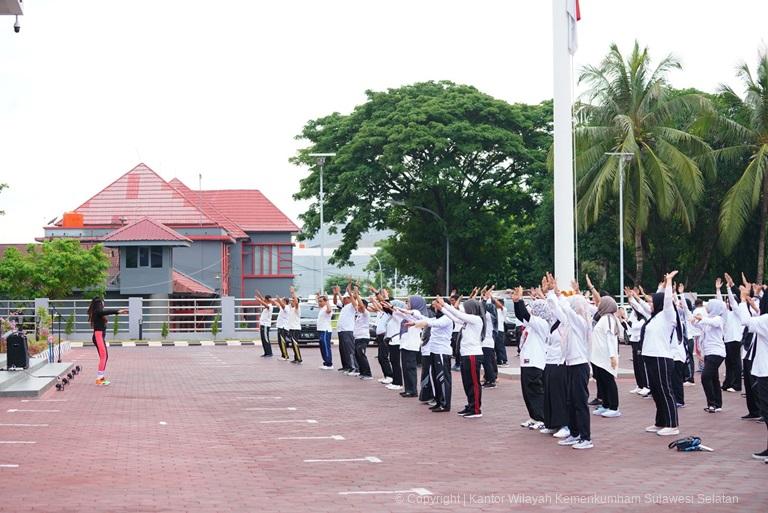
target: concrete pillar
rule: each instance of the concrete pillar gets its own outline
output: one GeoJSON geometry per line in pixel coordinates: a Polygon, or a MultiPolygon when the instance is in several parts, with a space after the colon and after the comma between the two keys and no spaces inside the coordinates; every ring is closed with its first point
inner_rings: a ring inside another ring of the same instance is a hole
{"type": "Polygon", "coordinates": [[[235,322],[235,298],[231,296],[226,296],[221,298],[221,333],[224,338],[234,338],[236,329],[235,322]]]}
{"type": "Polygon", "coordinates": [[[139,326],[143,313],[143,301],[141,297],[129,297],[129,339],[139,339],[139,326]]]}

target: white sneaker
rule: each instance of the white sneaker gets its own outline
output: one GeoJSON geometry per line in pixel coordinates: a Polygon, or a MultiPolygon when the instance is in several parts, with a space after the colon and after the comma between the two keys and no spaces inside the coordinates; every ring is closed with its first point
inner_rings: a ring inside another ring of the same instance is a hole
{"type": "Polygon", "coordinates": [[[391,384],[393,380],[392,379],[391,377],[386,377],[379,379],[378,382],[384,384],[391,384]]]}
{"type": "Polygon", "coordinates": [[[582,440],[572,446],[573,449],[590,449],[594,447],[592,442],[590,441],[592,440],[582,440]]]}
{"type": "Polygon", "coordinates": [[[524,428],[527,428],[536,422],[533,419],[529,418],[529,419],[525,421],[520,423],[520,426],[524,428]]]}
{"type": "Polygon", "coordinates": [[[557,432],[553,434],[553,437],[558,438],[566,438],[570,436],[570,432],[569,427],[565,426],[560,428],[557,432]]]}
{"type": "Polygon", "coordinates": [[[635,394],[640,393],[638,392],[642,389],[639,387],[635,387],[635,388],[629,391],[629,393],[635,394]]]}
{"type": "Polygon", "coordinates": [[[716,412],[722,412],[723,410],[723,408],[722,407],[718,407],[713,410],[716,412]]]}
{"type": "Polygon", "coordinates": [[[639,392],[638,390],[638,395],[644,396],[644,397],[649,395],[651,393],[650,389],[646,388],[642,388],[639,392]]]}
{"type": "Polygon", "coordinates": [[[608,410],[602,406],[598,406],[592,413],[593,415],[598,416],[602,415],[604,412],[608,411],[610,410],[608,410]]]}
{"type": "Polygon", "coordinates": [[[529,426],[529,429],[534,430],[539,430],[543,428],[544,427],[544,423],[540,421],[539,421],[529,426]]]}
{"type": "Polygon", "coordinates": [[[621,412],[617,410],[607,410],[603,412],[601,416],[607,418],[612,418],[619,417],[621,416],[621,412]]]}
{"type": "Polygon", "coordinates": [[[360,376],[360,375],[359,371],[350,371],[346,373],[349,376],[356,376],[354,377],[360,376]]]}
{"type": "Polygon", "coordinates": [[[540,429],[539,428],[539,432],[543,434],[553,434],[557,432],[557,430],[549,428],[544,427],[540,429]]]}
{"type": "Polygon", "coordinates": [[[734,393],[737,391],[734,388],[730,387],[725,390],[725,391],[730,393],[734,393]]]}
{"type": "Polygon", "coordinates": [[[562,440],[558,441],[558,445],[565,446],[572,446],[580,442],[580,438],[571,436],[569,435],[568,437],[562,440]]]}
{"type": "Polygon", "coordinates": [[[651,433],[656,433],[662,429],[663,428],[653,425],[646,428],[645,427],[645,431],[651,433]]]}
{"type": "Polygon", "coordinates": [[[386,386],[387,389],[392,390],[401,390],[403,387],[400,385],[390,384],[386,386]]]}
{"type": "Polygon", "coordinates": [[[334,368],[335,367],[322,365],[318,368],[321,370],[334,370],[334,368]]]}
{"type": "Polygon", "coordinates": [[[665,427],[665,428],[660,429],[656,434],[660,436],[668,436],[679,435],[680,432],[678,428],[665,427]]]}

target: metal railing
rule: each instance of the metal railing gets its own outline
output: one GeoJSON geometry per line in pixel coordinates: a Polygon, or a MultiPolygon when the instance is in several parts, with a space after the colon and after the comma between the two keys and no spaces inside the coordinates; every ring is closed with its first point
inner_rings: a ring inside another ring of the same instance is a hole
{"type": "Polygon", "coordinates": [[[169,333],[196,333],[211,332],[213,324],[218,315],[219,332],[221,329],[221,317],[222,307],[220,298],[206,298],[202,299],[145,299],[142,303],[142,333],[153,334],[162,333],[165,324],[169,333]]]}

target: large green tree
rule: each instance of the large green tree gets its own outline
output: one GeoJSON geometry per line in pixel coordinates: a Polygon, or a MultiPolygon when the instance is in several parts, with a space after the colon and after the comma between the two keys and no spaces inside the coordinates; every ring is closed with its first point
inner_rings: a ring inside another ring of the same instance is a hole
{"type": "Polygon", "coordinates": [[[757,242],[757,260],[756,281],[762,284],[765,270],[765,246],[768,223],[768,55],[764,50],[760,55],[755,77],[746,63],[740,64],[737,74],[743,83],[745,91],[744,99],[728,86],[721,87],[723,96],[730,101],[733,109],[731,117],[719,116],[715,125],[717,131],[725,135],[732,145],[716,151],[716,155],[725,163],[739,165],[742,171],[739,179],[725,195],[720,214],[720,241],[724,250],[729,253],[735,248],[748,226],[754,219],[756,209],[759,223],[757,242]]]}
{"type": "MultiPolygon", "coordinates": [[[[451,285],[464,287],[482,280],[498,266],[506,249],[497,245],[504,232],[504,222],[514,215],[525,215],[537,204],[536,194],[545,171],[546,152],[551,142],[551,102],[533,106],[507,103],[482,93],[473,87],[446,82],[425,82],[380,92],[367,91],[367,101],[348,114],[336,113],[308,122],[299,137],[311,143],[291,160],[297,164],[311,166],[310,176],[302,180],[296,199],[319,199],[319,168],[309,152],[336,152],[336,156],[325,163],[325,222],[342,228],[342,243],[330,258],[333,263],[346,263],[361,235],[371,228],[394,230],[395,234],[388,248],[403,273],[420,278],[425,291],[443,291],[445,287],[445,230],[449,235],[451,246],[451,285]],[[433,210],[442,221],[423,209],[433,210]]],[[[316,201],[300,217],[304,223],[303,236],[314,236],[319,230],[319,206],[316,201]]]]}
{"type": "Polygon", "coordinates": [[[710,109],[708,101],[699,94],[670,94],[666,75],[672,70],[681,68],[680,61],[669,55],[654,68],[647,48],[641,49],[637,42],[626,59],[614,43],[600,66],[586,66],[580,73],[579,82],[589,86],[587,99],[578,112],[580,122],[576,129],[576,159],[579,225],[583,229],[595,223],[606,213],[607,201],[617,197],[619,187],[618,158],[605,156],[607,152],[625,152],[633,154],[633,160],[625,167],[624,186],[624,214],[625,230],[634,240],[635,262],[634,281],[641,282],[644,272],[644,235],[654,214],[663,220],[676,219],[685,230],[690,230],[695,220],[695,206],[704,191],[704,176],[714,176],[714,163],[710,147],[703,139],[684,128],[684,121],[710,109]]]}
{"type": "Polygon", "coordinates": [[[100,244],[87,249],[83,248],[77,240],[69,239],[56,239],[44,242],[41,246],[30,245],[24,253],[12,248],[7,249],[0,263],[0,296],[12,299],[27,299],[37,297],[47,297],[53,299],[61,299],[72,295],[74,291],[103,291],[109,265],[109,260],[100,244]]]}

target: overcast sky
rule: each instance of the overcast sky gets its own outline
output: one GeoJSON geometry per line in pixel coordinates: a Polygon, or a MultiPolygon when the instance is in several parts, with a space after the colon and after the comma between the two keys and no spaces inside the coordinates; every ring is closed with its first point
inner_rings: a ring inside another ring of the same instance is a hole
{"type": "MultiPolygon", "coordinates": [[[[259,188],[294,220],[306,205],[290,199],[307,170],[287,163],[301,143],[293,139],[307,120],[336,111],[348,112],[364,100],[365,89],[381,90],[419,81],[445,79],[476,86],[482,91],[511,102],[537,102],[552,97],[551,6],[550,0],[362,0],[202,1],[196,0],[66,1],[56,0],[26,0],[21,34],[13,33],[13,17],[0,17],[0,180],[11,187],[0,194],[0,242],[28,242],[41,235],[44,223],[77,206],[141,161],[167,179],[177,177],[195,189],[201,172],[204,188],[259,188]]],[[[761,0],[726,2],[711,0],[581,0],[580,48],[573,61],[576,70],[587,63],[597,64],[614,41],[626,52],[637,37],[657,60],[671,51],[683,60],[684,70],[671,76],[674,86],[714,90],[721,81],[736,85],[733,70],[741,60],[755,66],[758,49],[765,45],[768,2],[761,0]]]]}

